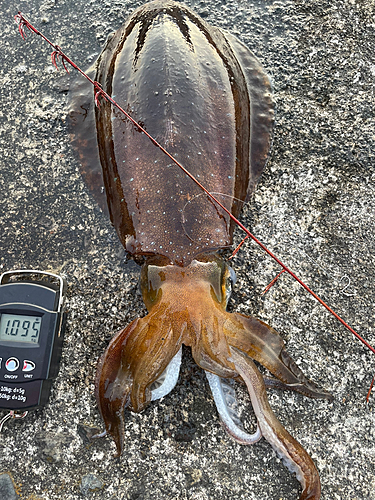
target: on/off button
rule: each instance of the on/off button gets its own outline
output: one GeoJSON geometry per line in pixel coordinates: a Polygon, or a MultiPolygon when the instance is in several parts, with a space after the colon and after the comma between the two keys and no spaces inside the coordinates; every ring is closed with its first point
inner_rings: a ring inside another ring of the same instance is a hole
{"type": "Polygon", "coordinates": [[[14,357],[11,357],[6,361],[5,366],[6,370],[10,372],[16,371],[18,369],[19,365],[20,364],[18,359],[14,357]]]}

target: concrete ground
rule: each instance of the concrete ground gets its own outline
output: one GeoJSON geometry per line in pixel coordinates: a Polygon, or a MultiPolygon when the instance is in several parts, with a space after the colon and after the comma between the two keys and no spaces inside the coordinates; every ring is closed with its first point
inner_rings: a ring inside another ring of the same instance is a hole
{"type": "MultiPolygon", "coordinates": [[[[90,428],[103,429],[94,396],[93,379],[98,358],[114,332],[145,311],[138,288],[138,267],[127,260],[113,228],[84,187],[67,135],[67,91],[70,78],[52,68],[49,47],[33,33],[23,42],[12,17],[19,10],[84,68],[95,59],[106,38],[140,2],[111,0],[2,0],[0,6],[2,33],[0,39],[0,270],[35,267],[60,273],[68,280],[68,322],[60,371],[47,408],[33,412],[24,420],[7,422],[0,439],[0,499],[73,500],[84,498],[110,500],[239,500],[295,500],[301,487],[264,440],[249,448],[234,443],[221,428],[206,379],[186,348],[179,383],[172,393],[140,414],[129,414],[126,419],[126,450],[121,459],[113,459],[114,446],[108,439],[89,441],[90,428]]],[[[254,51],[272,77],[277,108],[277,117],[272,156],[251,203],[243,211],[242,222],[356,330],[375,346],[374,303],[375,142],[374,119],[375,37],[375,0],[283,0],[225,1],[193,0],[186,2],[209,22],[233,32],[254,51]]],[[[282,334],[288,349],[305,373],[335,396],[334,402],[308,400],[299,395],[269,391],[270,404],[282,423],[313,457],[322,478],[322,500],[362,500],[375,498],[375,440],[374,411],[375,393],[366,405],[366,396],[375,368],[375,355],[365,348],[294,281],[285,274],[265,296],[259,294],[280,269],[252,243],[247,243],[232,264],[239,278],[229,307],[265,320],[282,334]]],[[[240,388],[244,414],[252,423],[249,404],[240,388]]]]}

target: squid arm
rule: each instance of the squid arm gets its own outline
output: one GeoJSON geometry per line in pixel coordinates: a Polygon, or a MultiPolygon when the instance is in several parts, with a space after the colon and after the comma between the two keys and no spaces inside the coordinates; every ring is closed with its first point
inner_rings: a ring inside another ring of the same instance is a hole
{"type": "Polygon", "coordinates": [[[319,500],[321,489],[319,475],[314,463],[311,458],[301,445],[290,435],[277,419],[268,402],[266,390],[263,378],[253,362],[247,355],[236,348],[232,347],[231,352],[233,361],[239,374],[245,383],[248,389],[252,404],[262,436],[267,440],[289,470],[296,473],[296,477],[301,484],[303,489],[300,500],[319,500]]]}
{"type": "Polygon", "coordinates": [[[231,313],[231,319],[226,321],[224,329],[228,344],[244,352],[252,359],[258,362],[272,373],[278,380],[271,378],[266,378],[266,386],[289,390],[293,390],[311,398],[318,398],[332,400],[332,395],[320,388],[306,377],[298,366],[286,350],[284,342],[278,333],[274,329],[258,319],[238,313],[231,313]]]}
{"type": "Polygon", "coordinates": [[[117,456],[120,456],[124,448],[124,409],[128,408],[136,412],[141,411],[152,399],[151,385],[163,374],[169,363],[177,354],[181,346],[181,338],[173,338],[174,334],[170,324],[163,316],[162,311],[151,313],[143,318],[136,319],[113,337],[108,347],[99,362],[95,382],[97,403],[104,421],[107,433],[114,439],[117,449],[117,456]]]}

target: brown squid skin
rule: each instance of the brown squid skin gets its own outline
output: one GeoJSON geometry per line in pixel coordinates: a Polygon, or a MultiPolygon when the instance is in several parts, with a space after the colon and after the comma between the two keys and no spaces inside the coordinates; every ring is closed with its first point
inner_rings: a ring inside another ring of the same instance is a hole
{"type": "Polygon", "coordinates": [[[254,363],[247,355],[235,348],[231,348],[232,358],[238,372],[243,379],[247,386],[260,429],[263,436],[271,445],[278,455],[289,469],[295,473],[302,486],[303,490],[299,500],[319,500],[321,491],[319,475],[315,465],[311,458],[301,445],[290,435],[277,419],[268,402],[266,390],[263,378],[256,367],[254,363]]]}
{"type": "MultiPolygon", "coordinates": [[[[90,74],[107,92],[193,175],[236,217],[254,190],[255,185],[264,168],[270,148],[274,118],[271,83],[256,57],[235,37],[208,24],[183,4],[167,0],[156,0],[139,7],[108,41],[90,74]]],[[[228,214],[219,209],[170,159],[142,134],[107,101],[101,100],[100,108],[94,106],[94,94],[91,84],[84,82],[76,85],[70,108],[72,140],[79,153],[81,175],[103,210],[107,211],[122,243],[129,254],[138,259],[153,255],[163,256],[171,263],[186,267],[198,255],[228,247],[232,244],[234,225],[228,214]]]]}

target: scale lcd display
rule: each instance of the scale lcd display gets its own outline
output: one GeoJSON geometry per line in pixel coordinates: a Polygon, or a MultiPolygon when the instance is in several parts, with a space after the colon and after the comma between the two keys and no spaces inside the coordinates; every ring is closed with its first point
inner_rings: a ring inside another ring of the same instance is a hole
{"type": "Polygon", "coordinates": [[[35,316],[30,316],[18,314],[4,314],[6,313],[0,315],[0,341],[7,341],[37,344],[39,339],[41,324],[41,317],[35,316]]]}

